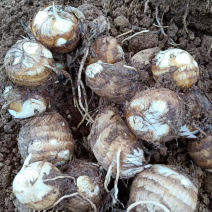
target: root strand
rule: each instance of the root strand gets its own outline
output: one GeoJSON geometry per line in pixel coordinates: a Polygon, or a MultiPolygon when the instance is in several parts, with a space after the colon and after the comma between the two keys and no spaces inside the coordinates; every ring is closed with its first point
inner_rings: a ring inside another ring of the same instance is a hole
{"type": "Polygon", "coordinates": [[[191,0],[188,0],[186,7],[186,10],[184,16],[183,14],[183,19],[184,29],[185,29],[187,33],[189,33],[188,30],[187,26],[186,19],[189,13],[189,1],[191,0]]]}
{"type": "Polygon", "coordinates": [[[49,179],[46,179],[42,181],[44,182],[53,181],[58,179],[69,178],[73,180],[76,185],[76,183],[75,178],[71,176],[57,176],[57,177],[49,179]]]}
{"type": "Polygon", "coordinates": [[[168,208],[161,204],[153,201],[148,201],[144,200],[146,201],[138,201],[132,204],[127,208],[127,212],[129,212],[135,207],[139,205],[148,204],[152,204],[161,208],[166,212],[170,212],[170,210],[168,208]]]}
{"type": "Polygon", "coordinates": [[[4,65],[3,64],[0,68],[0,73],[2,70],[5,66],[6,65],[4,65]]]}
{"type": "Polygon", "coordinates": [[[81,198],[82,196],[82,198],[90,203],[94,211],[95,212],[97,212],[97,210],[96,206],[91,200],[84,196],[80,194],[78,194],[81,198]]]}
{"type": "Polygon", "coordinates": [[[121,149],[120,147],[117,153],[117,171],[116,178],[114,184],[115,193],[114,196],[114,205],[117,201],[118,197],[118,183],[120,172],[120,159],[121,149]]]}
{"type": "Polygon", "coordinates": [[[105,178],[104,185],[104,187],[107,193],[108,192],[109,194],[109,191],[107,187],[108,187],[109,183],[111,178],[113,165],[111,164],[108,169],[107,174],[105,178]]]}
{"type": "Polygon", "coordinates": [[[54,207],[59,204],[62,200],[68,198],[78,195],[78,192],[68,195],[65,195],[63,196],[58,200],[54,203],[53,207],[54,207]]]}
{"type": "Polygon", "coordinates": [[[118,38],[122,36],[126,35],[132,32],[134,32],[133,28],[132,30],[130,30],[115,37],[118,38]]]}
{"type": "Polygon", "coordinates": [[[131,36],[130,36],[126,38],[122,41],[122,44],[126,41],[131,39],[136,36],[143,33],[149,32],[151,30],[143,30],[141,31],[136,33],[131,36]]]}

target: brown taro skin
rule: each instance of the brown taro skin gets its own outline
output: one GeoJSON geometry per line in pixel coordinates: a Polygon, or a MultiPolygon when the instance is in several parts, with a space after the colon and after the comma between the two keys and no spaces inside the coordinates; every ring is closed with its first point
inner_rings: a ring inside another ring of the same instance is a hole
{"type": "Polygon", "coordinates": [[[88,141],[95,156],[99,164],[107,171],[110,165],[113,165],[112,172],[112,176],[115,177],[117,172],[117,152],[121,149],[120,158],[120,173],[119,177],[126,179],[132,177],[137,173],[143,170],[143,166],[147,163],[147,160],[145,159],[142,142],[138,141],[136,137],[131,133],[123,119],[119,116],[116,108],[111,107],[107,107],[102,110],[97,116],[93,125],[89,136],[88,137],[88,141]]]}
{"type": "Polygon", "coordinates": [[[133,56],[131,60],[132,60],[132,65],[139,71],[147,71],[151,70],[152,59],[154,58],[156,54],[160,52],[160,48],[159,47],[155,47],[153,48],[142,50],[137,53],[133,56]]]}
{"type": "Polygon", "coordinates": [[[100,207],[103,205],[103,201],[106,195],[106,192],[104,188],[104,178],[99,169],[99,167],[97,164],[84,160],[75,160],[68,163],[68,170],[67,168],[66,174],[74,178],[76,183],[75,188],[72,192],[72,193],[77,192],[80,194],[67,199],[66,201],[63,201],[63,206],[68,209],[72,212],[90,212],[92,209],[91,204],[81,196],[79,195],[82,195],[87,198],[91,200],[95,205],[97,207],[97,211],[99,211],[100,207]],[[87,186],[81,186],[83,181],[87,181],[87,186]],[[86,191],[85,189],[87,187],[86,191]],[[86,192],[87,189],[88,192],[86,192]]]}
{"type": "Polygon", "coordinates": [[[180,128],[182,127],[184,118],[184,105],[182,99],[174,92],[168,89],[161,88],[159,89],[150,89],[143,91],[137,92],[136,94],[126,106],[126,118],[128,125],[134,134],[139,138],[149,142],[157,146],[178,137],[180,132],[180,128]],[[162,105],[165,105],[164,110],[161,111],[162,105]],[[167,129],[162,131],[160,130],[166,128],[167,129]],[[165,128],[163,127],[165,124],[165,128]]]}
{"type": "Polygon", "coordinates": [[[179,88],[184,89],[189,88],[196,83],[199,77],[199,68],[197,63],[191,55],[186,51],[179,49],[167,49],[169,50],[159,52],[152,61],[152,70],[154,77],[155,80],[157,81],[160,76],[165,73],[171,73],[173,79],[176,83],[179,88]]]}
{"type": "Polygon", "coordinates": [[[99,96],[104,97],[113,102],[117,104],[124,104],[125,102],[130,100],[136,93],[138,91],[143,89],[143,85],[140,79],[139,78],[139,73],[133,69],[124,67],[125,63],[123,62],[118,62],[114,64],[110,64],[98,62],[99,63],[94,63],[90,65],[86,68],[86,84],[99,96]]]}
{"type": "Polygon", "coordinates": [[[154,86],[155,82],[153,78],[152,69],[151,71],[152,60],[155,56],[160,50],[160,48],[159,47],[155,47],[153,48],[142,50],[137,53],[133,56],[131,60],[133,68],[134,67],[135,67],[140,75],[140,77],[142,81],[143,82],[154,86]]]}
{"type": "MultiPolygon", "coordinates": [[[[42,32],[42,27],[36,27],[38,26],[34,24],[36,18],[36,14],[31,24],[31,30],[36,39],[39,41],[49,49],[53,52],[65,54],[65,53],[69,52],[75,48],[78,43],[80,36],[79,22],[77,17],[72,13],[64,12],[61,8],[60,10],[58,5],[56,5],[58,15],[64,19],[70,20],[74,23],[73,24],[66,32],[62,32],[54,25],[56,21],[56,17],[55,19],[54,17],[50,24],[50,30],[49,30],[51,33],[42,32]],[[66,42],[62,45],[58,45],[58,39],[64,39],[66,42]]],[[[48,7],[50,12],[52,10],[52,6],[49,6],[41,10],[47,10],[48,7]]]]}
{"type": "Polygon", "coordinates": [[[208,98],[198,89],[191,89],[184,93],[183,98],[187,104],[189,111],[191,114],[192,118],[200,118],[206,115],[212,111],[212,104],[208,98]]]}
{"type": "MultiPolygon", "coordinates": [[[[168,167],[170,166],[155,164],[157,165],[149,165],[149,167],[138,174],[136,176],[133,180],[132,185],[130,191],[130,197],[128,202],[128,206],[136,202],[141,201],[152,201],[161,204],[167,208],[171,212],[194,212],[197,204],[197,197],[198,191],[195,185],[191,182],[189,178],[183,174],[179,173],[174,167],[168,167]]],[[[165,212],[162,208],[153,204],[148,203],[146,204],[138,205],[131,210],[131,212],[150,212],[154,211],[161,212],[165,212]]]]}
{"type": "Polygon", "coordinates": [[[42,45],[41,44],[34,41],[31,41],[27,39],[21,39],[23,40],[18,40],[10,49],[7,53],[4,60],[5,64],[5,67],[7,75],[11,81],[19,85],[24,86],[38,86],[44,84],[50,77],[50,75],[52,71],[49,67],[53,66],[54,61],[51,52],[42,45]],[[25,50],[30,47],[26,47],[27,45],[31,46],[36,45],[37,49],[36,51],[31,54],[25,50]],[[16,59],[21,57],[20,56],[22,56],[20,62],[16,63],[16,59]],[[31,73],[34,72],[34,74],[31,73]]]}
{"type": "Polygon", "coordinates": [[[124,52],[122,48],[118,43],[117,39],[113,37],[109,36],[102,36],[98,37],[92,47],[95,56],[89,58],[89,64],[91,64],[96,62],[99,60],[100,60],[105,63],[108,63],[113,64],[117,62],[122,61],[124,58],[124,52]]]}
{"type": "Polygon", "coordinates": [[[188,151],[192,159],[196,164],[202,168],[207,169],[212,169],[212,134],[208,135],[204,138],[199,138],[194,141],[194,140],[188,142],[188,151]]]}
{"type": "Polygon", "coordinates": [[[24,160],[31,152],[32,156],[30,162],[43,161],[47,161],[52,163],[56,165],[62,164],[71,159],[73,154],[74,148],[74,142],[72,134],[67,122],[59,113],[53,113],[53,114],[36,117],[30,120],[29,122],[22,126],[21,130],[18,137],[18,147],[21,155],[24,160]]]}

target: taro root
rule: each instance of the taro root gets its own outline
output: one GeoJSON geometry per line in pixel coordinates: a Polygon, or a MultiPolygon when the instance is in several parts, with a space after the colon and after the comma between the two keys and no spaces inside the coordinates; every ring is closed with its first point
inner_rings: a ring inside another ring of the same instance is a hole
{"type": "Polygon", "coordinates": [[[21,118],[19,119],[28,118],[34,116],[43,112],[46,110],[48,104],[46,100],[42,95],[34,93],[30,93],[26,95],[28,96],[24,96],[23,99],[17,100],[9,104],[8,108],[8,112],[15,118],[21,118]]]}
{"type": "Polygon", "coordinates": [[[77,192],[79,195],[69,198],[65,201],[64,200],[63,206],[68,209],[72,212],[88,212],[92,210],[90,209],[94,209],[92,205],[88,200],[89,200],[94,204],[97,211],[101,211],[98,209],[102,206],[104,197],[106,193],[104,189],[104,177],[100,175],[99,167],[95,164],[90,162],[78,160],[74,160],[76,161],[69,162],[69,167],[65,174],[67,174],[73,178],[75,178],[76,184],[74,188],[73,187],[73,192],[77,192]]]}
{"type": "Polygon", "coordinates": [[[53,208],[53,207],[67,209],[72,212],[88,212],[92,209],[96,212],[102,205],[103,201],[102,201],[105,194],[104,187],[104,183],[103,176],[100,174],[98,165],[89,162],[83,161],[75,161],[69,164],[69,167],[66,174],[62,174],[53,164],[46,162],[41,161],[29,164],[30,159],[32,155],[29,155],[24,164],[22,168],[16,176],[13,182],[13,191],[16,197],[20,203],[26,206],[35,210],[45,210],[53,208]]]}
{"type": "Polygon", "coordinates": [[[198,191],[195,185],[185,176],[173,168],[163,165],[149,165],[149,168],[146,169],[138,174],[133,180],[132,185],[130,191],[130,198],[128,202],[128,207],[127,212],[150,212],[154,211],[161,212],[194,212],[197,204],[197,197],[198,191]]]}
{"type": "Polygon", "coordinates": [[[135,135],[140,138],[156,145],[166,142],[178,137],[183,123],[184,113],[184,105],[181,98],[174,92],[170,90],[162,88],[162,89],[145,90],[137,93],[129,103],[126,109],[126,116],[127,122],[130,128],[135,135]]]}
{"type": "Polygon", "coordinates": [[[174,81],[175,81],[178,87],[183,89],[185,88],[189,88],[197,82],[199,75],[199,68],[197,63],[190,54],[186,51],[179,49],[167,49],[169,50],[159,52],[153,60],[152,63],[152,69],[153,75],[156,81],[157,81],[160,76],[165,73],[171,73],[174,81]]]}
{"type": "Polygon", "coordinates": [[[204,114],[206,117],[208,113],[212,111],[212,104],[208,98],[199,90],[190,90],[184,93],[184,98],[185,102],[187,102],[188,107],[191,114],[192,118],[201,118],[204,114]]]}
{"type": "Polygon", "coordinates": [[[42,45],[36,41],[32,41],[26,38],[22,40],[19,40],[10,48],[5,57],[4,62],[7,75],[11,81],[19,85],[26,86],[37,86],[45,83],[49,78],[52,70],[49,67],[53,66],[53,57],[51,52],[42,45]]]}
{"type": "Polygon", "coordinates": [[[3,98],[5,102],[3,106],[2,105],[2,109],[7,108],[9,113],[15,118],[21,118],[19,119],[28,118],[37,115],[43,112],[47,109],[48,104],[46,99],[44,95],[34,91],[32,92],[24,91],[19,89],[15,89],[14,90],[12,86],[6,86],[3,94],[3,98]]]}
{"type": "MultiPolygon", "coordinates": [[[[80,38],[79,22],[77,17],[75,16],[74,11],[78,9],[74,8],[73,13],[64,11],[60,6],[56,6],[52,5],[41,9],[35,16],[31,24],[31,30],[36,39],[52,51],[60,53],[67,53],[75,48],[80,38]]],[[[77,12],[81,13],[80,11],[77,12]]]]}
{"type": "Polygon", "coordinates": [[[137,173],[143,170],[143,167],[146,163],[146,161],[142,147],[142,143],[137,141],[136,137],[132,134],[121,117],[118,114],[116,108],[109,107],[101,111],[97,116],[91,130],[88,140],[90,144],[92,150],[99,164],[106,170],[107,170],[109,175],[115,177],[118,172],[120,178],[128,178],[132,177],[137,173]]]}
{"type": "Polygon", "coordinates": [[[29,164],[30,156],[26,159],[22,168],[16,176],[13,181],[13,192],[20,203],[25,205],[36,210],[45,210],[49,209],[53,207],[55,202],[61,197],[62,193],[61,193],[59,184],[55,181],[51,181],[50,185],[45,182],[44,179],[50,179],[56,176],[60,176],[61,172],[53,165],[50,163],[41,161],[29,164]]]}
{"type": "Polygon", "coordinates": [[[55,114],[46,115],[39,117],[34,118],[24,125],[22,127],[18,137],[18,145],[20,153],[24,160],[30,153],[32,154],[31,158],[31,162],[40,161],[47,161],[52,163],[58,165],[62,164],[71,159],[73,154],[74,148],[74,142],[72,134],[67,122],[59,113],[53,113],[55,114]]]}
{"type": "Polygon", "coordinates": [[[130,100],[135,94],[138,90],[141,90],[143,86],[140,80],[139,79],[139,73],[133,69],[124,65],[124,62],[120,62],[113,64],[102,63],[101,61],[96,62],[98,63],[94,63],[88,66],[86,70],[86,84],[98,95],[102,97],[105,97],[111,101],[117,104],[123,104],[126,100],[130,100]]]}
{"type": "Polygon", "coordinates": [[[198,138],[194,140],[190,140],[188,143],[188,151],[192,159],[196,164],[202,168],[209,170],[207,171],[212,171],[212,135],[210,134],[202,138],[198,138]]]}
{"type": "Polygon", "coordinates": [[[152,72],[151,70],[152,60],[155,56],[158,52],[159,54],[160,48],[158,47],[153,47],[155,48],[146,49],[139,52],[134,55],[131,60],[132,60],[132,64],[138,71],[141,77],[141,79],[143,82],[150,83],[150,81],[152,81],[155,79],[152,79],[152,72]]]}
{"type": "Polygon", "coordinates": [[[122,48],[118,43],[117,39],[113,37],[109,36],[101,36],[97,38],[92,47],[93,49],[94,56],[91,56],[89,59],[89,64],[91,64],[99,61],[100,60],[105,63],[108,63],[113,64],[117,62],[122,61],[124,58],[124,52],[122,48]]]}

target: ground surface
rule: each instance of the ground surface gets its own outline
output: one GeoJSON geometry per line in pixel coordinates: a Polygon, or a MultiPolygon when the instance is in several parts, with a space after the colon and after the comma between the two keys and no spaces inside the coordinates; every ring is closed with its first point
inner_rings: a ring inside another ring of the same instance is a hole
{"type": "MultiPolygon", "coordinates": [[[[110,35],[115,36],[133,29],[138,32],[144,28],[154,31],[160,30],[152,24],[157,24],[155,17],[156,6],[159,11],[158,15],[160,20],[163,15],[163,25],[170,27],[164,31],[176,43],[181,45],[177,47],[187,50],[193,55],[200,66],[201,70],[201,76],[197,85],[212,101],[212,55],[210,52],[212,41],[211,32],[212,34],[212,2],[209,0],[150,0],[145,14],[145,1],[140,0],[120,0],[116,1],[110,0],[85,0],[81,1],[59,0],[55,4],[70,5],[76,7],[84,3],[90,3],[102,10],[103,14],[107,15],[111,24],[110,35]],[[188,34],[183,23],[183,18],[189,1],[186,19],[188,34]]],[[[20,130],[21,125],[28,120],[21,121],[13,119],[7,112],[3,111],[3,118],[0,122],[0,212],[9,212],[16,211],[13,202],[15,198],[12,192],[12,180],[21,167],[22,162],[17,145],[17,136],[20,130]]],[[[206,172],[194,164],[187,153],[186,141],[182,139],[181,140],[169,142],[163,149],[155,151],[151,162],[178,166],[181,169],[188,173],[197,184],[199,188],[198,205],[196,211],[203,212],[207,212],[212,211],[212,174],[206,172]]],[[[28,21],[39,8],[41,6],[51,2],[47,0],[42,1],[34,0],[1,0],[0,5],[0,62],[3,63],[4,57],[7,51],[20,37],[20,35],[26,35],[23,30],[20,24],[21,19],[28,21]]],[[[46,113],[57,111],[67,120],[71,128],[76,127],[81,120],[81,115],[73,108],[72,94],[70,85],[54,84],[56,78],[53,76],[46,86],[37,88],[40,91],[46,90],[50,97],[49,99],[51,107],[46,113]]],[[[166,37],[160,32],[144,36],[137,36],[129,41],[124,42],[123,47],[128,56],[131,51],[132,55],[143,49],[159,46],[162,50],[172,46],[166,37]]],[[[72,131],[77,144],[75,153],[75,157],[80,158],[87,158],[90,156],[83,146],[83,138],[89,134],[89,126],[84,125],[77,131],[72,131]]],[[[5,76],[4,70],[2,70],[0,83],[2,91],[6,85],[13,85],[5,76]]],[[[95,113],[98,104],[98,98],[95,94],[88,108],[95,113]]],[[[121,190],[126,194],[120,196],[120,200],[126,204],[126,199],[128,189],[121,190]]],[[[91,9],[86,16],[89,17],[94,14],[91,9]]],[[[119,41],[124,40],[122,36],[119,41]]],[[[87,87],[88,94],[91,93],[87,87]]]]}

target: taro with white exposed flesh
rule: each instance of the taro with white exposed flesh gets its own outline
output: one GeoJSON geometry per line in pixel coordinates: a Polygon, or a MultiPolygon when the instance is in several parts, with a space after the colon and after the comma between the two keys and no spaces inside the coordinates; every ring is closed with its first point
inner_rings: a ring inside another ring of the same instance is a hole
{"type": "Polygon", "coordinates": [[[49,67],[53,66],[53,57],[51,52],[46,48],[38,42],[30,40],[26,38],[22,40],[19,40],[10,48],[5,57],[4,62],[7,75],[11,81],[19,85],[26,86],[37,86],[45,83],[49,78],[52,70],[49,67]]]}
{"type": "MultiPolygon", "coordinates": [[[[42,9],[35,15],[35,16],[31,24],[31,30],[36,39],[46,46],[51,50],[54,52],[62,53],[66,53],[74,49],[78,42],[80,38],[79,22],[77,17],[76,17],[74,13],[64,11],[63,9],[58,6],[54,6],[54,4],[42,9]]],[[[75,10],[77,10],[76,7],[75,10]]]]}
{"type": "Polygon", "coordinates": [[[158,144],[166,142],[178,137],[183,124],[184,112],[184,105],[182,99],[174,92],[170,90],[166,89],[157,89],[153,90],[147,90],[139,92],[134,97],[127,106],[126,112],[126,116],[127,122],[130,128],[136,136],[142,139],[151,143],[158,144]]]}
{"type": "Polygon", "coordinates": [[[155,80],[157,80],[162,74],[167,73],[171,73],[174,81],[175,81],[178,87],[183,88],[189,88],[197,82],[199,75],[199,68],[197,63],[191,55],[186,51],[179,49],[167,49],[169,50],[159,52],[155,57],[153,60],[152,65],[152,70],[155,80]]]}

